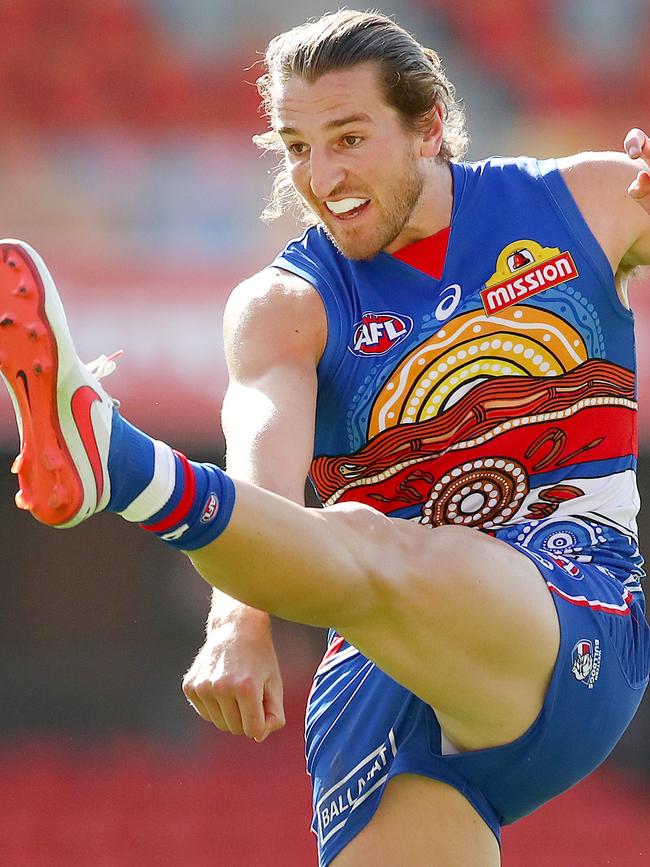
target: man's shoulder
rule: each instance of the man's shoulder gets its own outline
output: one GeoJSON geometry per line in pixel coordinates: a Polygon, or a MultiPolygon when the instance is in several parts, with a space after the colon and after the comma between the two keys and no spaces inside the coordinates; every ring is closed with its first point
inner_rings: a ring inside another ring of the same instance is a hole
{"type": "Polygon", "coordinates": [[[621,219],[627,212],[633,217],[640,217],[639,210],[627,194],[627,188],[634,179],[639,169],[638,161],[632,160],[626,153],[607,151],[582,152],[569,156],[561,157],[556,160],[557,168],[572,195],[588,221],[595,219],[604,210],[614,219],[621,219]]]}
{"type": "Polygon", "coordinates": [[[245,279],[234,288],[226,304],[223,323],[224,343],[230,369],[247,370],[255,369],[258,361],[263,358],[265,365],[299,360],[317,364],[325,344],[327,332],[327,319],[321,299],[314,287],[298,275],[270,266],[245,279]]]}
{"type": "Polygon", "coordinates": [[[270,304],[275,307],[290,304],[303,303],[307,302],[317,294],[312,284],[304,277],[275,265],[271,265],[242,280],[232,291],[228,301],[228,307],[242,310],[246,308],[268,308],[270,304]]]}
{"type": "Polygon", "coordinates": [[[227,302],[224,313],[224,333],[237,335],[244,331],[261,329],[266,335],[288,333],[292,331],[313,332],[317,335],[326,328],[326,316],[320,295],[308,281],[298,275],[274,266],[269,266],[244,280],[235,287],[227,302]]]}
{"type": "Polygon", "coordinates": [[[639,245],[639,239],[650,238],[650,222],[648,216],[627,193],[628,188],[641,168],[646,167],[642,160],[633,160],[624,152],[585,152],[558,159],[558,168],[567,187],[592,232],[607,255],[613,271],[628,271],[634,266],[648,262],[648,252],[643,241],[643,249],[639,245]]]}
{"type": "Polygon", "coordinates": [[[452,164],[452,172],[463,187],[481,194],[500,194],[509,189],[520,189],[521,185],[537,185],[545,174],[555,169],[555,162],[551,160],[541,160],[533,156],[523,155],[511,156],[493,155],[481,159],[452,164]]]}
{"type": "Polygon", "coordinates": [[[539,162],[538,158],[527,155],[506,156],[500,155],[494,155],[475,160],[456,163],[455,165],[468,172],[480,175],[492,172],[516,171],[530,172],[539,162]]]}
{"type": "Polygon", "coordinates": [[[633,177],[638,170],[637,161],[632,160],[628,155],[622,152],[610,151],[586,151],[566,156],[556,158],[557,167],[564,176],[572,175],[599,178],[606,178],[611,177],[617,180],[623,176],[633,177]]]}
{"type": "Polygon", "coordinates": [[[504,182],[524,180],[539,182],[554,173],[559,173],[573,193],[580,192],[581,187],[600,188],[602,194],[609,188],[620,190],[621,185],[632,181],[638,170],[637,161],[632,160],[624,152],[606,151],[584,151],[570,155],[550,158],[525,155],[506,157],[498,155],[475,161],[461,164],[462,169],[478,178],[491,179],[502,175],[504,182]]]}

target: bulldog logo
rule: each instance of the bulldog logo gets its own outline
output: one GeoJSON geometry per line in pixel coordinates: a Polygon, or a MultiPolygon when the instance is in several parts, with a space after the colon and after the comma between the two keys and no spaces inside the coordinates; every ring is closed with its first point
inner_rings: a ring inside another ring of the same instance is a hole
{"type": "Polygon", "coordinates": [[[595,639],[593,644],[587,639],[581,639],[574,647],[572,653],[572,666],[571,670],[575,678],[586,685],[590,689],[593,687],[599,675],[601,653],[599,640],[595,639]]]}

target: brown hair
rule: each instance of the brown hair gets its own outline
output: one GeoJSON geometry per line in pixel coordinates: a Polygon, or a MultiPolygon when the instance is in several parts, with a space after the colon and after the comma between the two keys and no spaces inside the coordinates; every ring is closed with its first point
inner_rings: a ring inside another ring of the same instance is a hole
{"type": "MultiPolygon", "coordinates": [[[[434,108],[440,107],[443,118],[443,137],[439,157],[445,161],[463,159],[469,143],[463,109],[455,99],[455,88],[446,76],[438,54],[431,49],[423,47],[414,37],[383,13],[340,10],[310,21],[272,39],[263,58],[267,72],[256,81],[266,115],[272,120],[274,107],[274,85],[294,75],[312,83],[326,73],[349,68],[367,62],[377,62],[381,82],[387,103],[398,111],[406,127],[415,131],[426,125],[434,108]]],[[[270,221],[298,203],[306,210],[294,188],[282,161],[275,177],[271,201],[261,216],[270,221]]],[[[274,130],[254,137],[255,142],[261,149],[282,152],[282,141],[274,130]]]]}

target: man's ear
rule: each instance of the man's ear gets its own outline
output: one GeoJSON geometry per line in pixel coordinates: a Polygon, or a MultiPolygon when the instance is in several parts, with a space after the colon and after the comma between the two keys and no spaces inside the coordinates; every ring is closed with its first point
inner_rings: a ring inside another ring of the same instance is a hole
{"type": "Polygon", "coordinates": [[[420,151],[422,157],[438,157],[442,145],[443,131],[442,108],[436,104],[427,114],[423,119],[423,124],[422,141],[420,151]]]}

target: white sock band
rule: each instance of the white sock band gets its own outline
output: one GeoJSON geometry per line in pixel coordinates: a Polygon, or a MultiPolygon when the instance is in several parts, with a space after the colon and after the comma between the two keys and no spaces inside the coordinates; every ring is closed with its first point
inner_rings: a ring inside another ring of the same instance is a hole
{"type": "Polygon", "coordinates": [[[154,466],[153,477],[145,489],[130,503],[128,507],[119,513],[126,521],[140,523],[157,513],[169,501],[174,489],[176,478],[176,469],[174,453],[170,446],[158,440],[153,440],[154,448],[154,466]]]}

